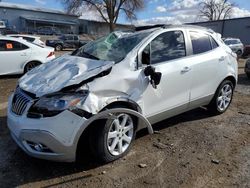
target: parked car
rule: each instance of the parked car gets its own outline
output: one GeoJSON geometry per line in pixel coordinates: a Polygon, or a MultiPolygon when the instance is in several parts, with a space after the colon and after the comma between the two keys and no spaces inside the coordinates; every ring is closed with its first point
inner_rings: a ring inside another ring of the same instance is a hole
{"type": "Polygon", "coordinates": [[[60,30],[58,28],[54,27],[44,26],[46,27],[42,27],[38,28],[37,33],[37,34],[42,35],[61,35],[62,34],[60,30]]]}
{"type": "Polygon", "coordinates": [[[250,45],[245,45],[244,47],[244,51],[242,55],[242,57],[248,57],[250,54],[250,45]]]}
{"type": "MultiPolygon", "coordinates": [[[[222,114],[227,110],[232,100],[233,92],[237,82],[237,58],[230,48],[223,43],[219,35],[205,28],[185,25],[186,26],[169,26],[136,32],[114,32],[105,37],[91,42],[69,54],[64,55],[48,63],[38,67],[29,72],[21,78],[15,91],[9,98],[8,115],[8,124],[12,137],[25,152],[34,157],[51,160],[73,162],[83,149],[83,144],[90,146],[93,153],[100,161],[109,162],[117,159],[128,153],[137,131],[146,127],[150,133],[153,133],[152,124],[181,113],[204,105],[215,114],[222,114]]],[[[83,151],[85,155],[90,154],[83,151]]]]}
{"type": "Polygon", "coordinates": [[[22,38],[27,41],[31,42],[38,45],[45,46],[45,44],[42,40],[41,42],[41,38],[37,36],[29,35],[14,34],[9,34],[11,35],[6,35],[8,36],[18,38],[22,38]]]}
{"type": "Polygon", "coordinates": [[[1,29],[6,28],[5,22],[4,21],[0,21],[0,27],[1,29]]]}
{"type": "Polygon", "coordinates": [[[245,72],[248,78],[250,79],[250,59],[249,57],[246,61],[245,68],[245,72]]]}
{"type": "Polygon", "coordinates": [[[225,40],[224,38],[224,43],[229,46],[232,50],[234,52],[239,56],[241,56],[243,54],[244,50],[244,46],[240,39],[236,38],[226,38],[225,40]]]}
{"type": "Polygon", "coordinates": [[[55,58],[54,52],[53,48],[46,47],[42,47],[32,43],[20,38],[9,37],[5,36],[0,36],[0,57],[1,61],[0,66],[0,75],[15,74],[21,74],[27,72],[33,68],[39,65],[55,58]]]}
{"type": "Polygon", "coordinates": [[[19,33],[9,28],[0,28],[0,34],[3,35],[13,34],[17,34],[19,33]]]}
{"type": "Polygon", "coordinates": [[[74,35],[68,34],[70,35],[63,35],[54,40],[46,40],[46,45],[49,46],[54,47],[56,51],[60,51],[66,48],[78,48],[86,44],[87,42],[88,41],[80,40],[80,39],[78,35],[74,35]]]}

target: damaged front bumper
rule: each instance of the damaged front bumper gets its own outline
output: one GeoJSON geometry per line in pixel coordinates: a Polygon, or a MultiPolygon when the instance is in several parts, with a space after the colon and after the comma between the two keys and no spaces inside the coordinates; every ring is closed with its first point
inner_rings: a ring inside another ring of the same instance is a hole
{"type": "Polygon", "coordinates": [[[31,118],[27,118],[26,113],[20,116],[13,113],[11,109],[11,105],[12,97],[10,97],[9,102],[7,116],[7,124],[13,138],[20,147],[29,155],[37,158],[58,161],[72,162],[75,161],[75,154],[77,146],[77,142],[76,137],[80,128],[85,128],[86,119],[66,110],[59,114],[53,117],[43,118],[37,119],[31,118]]]}

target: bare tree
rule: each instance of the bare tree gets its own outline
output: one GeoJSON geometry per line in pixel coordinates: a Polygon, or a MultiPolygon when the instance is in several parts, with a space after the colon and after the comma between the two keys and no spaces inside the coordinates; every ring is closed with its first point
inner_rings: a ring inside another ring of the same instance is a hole
{"type": "Polygon", "coordinates": [[[79,13],[81,7],[86,6],[91,9],[95,9],[100,15],[103,20],[109,24],[110,30],[111,31],[113,31],[118,18],[121,12],[124,12],[128,19],[136,19],[135,11],[136,11],[143,8],[144,6],[144,0],[61,0],[64,5],[69,13],[79,13]]]}
{"type": "Polygon", "coordinates": [[[235,3],[231,3],[227,0],[205,0],[199,4],[200,10],[200,16],[209,20],[210,21],[215,20],[219,20],[223,19],[230,18],[231,15],[234,7],[236,7],[236,5],[235,3]]]}

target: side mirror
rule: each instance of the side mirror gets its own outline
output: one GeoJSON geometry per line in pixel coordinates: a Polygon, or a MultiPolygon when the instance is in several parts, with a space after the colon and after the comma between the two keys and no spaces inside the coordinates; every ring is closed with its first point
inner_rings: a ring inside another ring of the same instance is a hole
{"type": "Polygon", "coordinates": [[[159,86],[161,79],[162,73],[158,72],[155,72],[155,68],[151,66],[147,66],[144,70],[144,72],[145,76],[150,77],[150,82],[155,90],[157,87],[158,84],[159,86]]]}

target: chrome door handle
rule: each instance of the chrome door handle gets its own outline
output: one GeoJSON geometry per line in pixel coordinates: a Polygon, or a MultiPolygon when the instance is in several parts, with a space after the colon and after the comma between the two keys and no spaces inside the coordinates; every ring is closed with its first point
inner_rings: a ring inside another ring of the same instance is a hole
{"type": "Polygon", "coordinates": [[[225,59],[224,55],[223,57],[222,55],[219,59],[219,61],[224,61],[225,59]]]}
{"type": "Polygon", "coordinates": [[[190,71],[192,69],[189,67],[184,67],[181,71],[181,73],[185,73],[190,71]]]}

